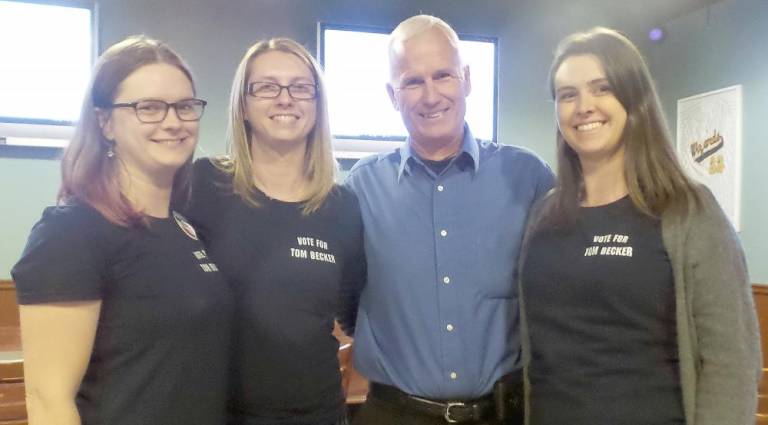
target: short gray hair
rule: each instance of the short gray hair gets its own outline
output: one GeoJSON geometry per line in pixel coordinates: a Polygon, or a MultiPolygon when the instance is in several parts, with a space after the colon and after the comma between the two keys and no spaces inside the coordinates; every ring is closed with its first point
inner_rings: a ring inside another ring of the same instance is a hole
{"type": "Polygon", "coordinates": [[[389,59],[390,69],[395,62],[396,56],[402,52],[404,43],[411,38],[434,29],[441,31],[446,37],[449,42],[455,49],[458,55],[459,49],[459,39],[457,33],[450,25],[440,18],[429,15],[416,15],[402,21],[392,32],[389,37],[388,46],[389,59]]]}

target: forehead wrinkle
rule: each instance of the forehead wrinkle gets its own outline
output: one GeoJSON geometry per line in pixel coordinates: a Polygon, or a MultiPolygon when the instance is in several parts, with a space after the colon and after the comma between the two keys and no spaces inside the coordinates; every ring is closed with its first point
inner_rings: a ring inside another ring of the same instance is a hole
{"type": "Polygon", "coordinates": [[[407,65],[403,64],[402,58],[397,64],[397,67],[392,67],[390,74],[391,82],[396,82],[408,78],[430,78],[439,73],[446,73],[455,74],[463,78],[463,70],[461,64],[456,61],[456,57],[454,57],[451,64],[446,63],[445,66],[430,66],[438,61],[433,60],[426,64],[426,67],[423,62],[420,66],[407,65]]]}
{"type": "MultiPolygon", "coordinates": [[[[458,47],[446,33],[440,27],[434,27],[424,31],[420,32],[404,40],[398,40],[389,51],[390,77],[391,82],[395,82],[398,78],[402,78],[406,71],[413,69],[413,65],[409,65],[407,70],[405,68],[408,57],[417,57],[420,63],[424,64],[424,57],[429,56],[428,64],[442,61],[446,57],[445,53],[450,51],[450,58],[445,62],[450,62],[450,66],[443,67],[443,70],[449,70],[460,73],[463,64],[458,47]],[[418,55],[413,53],[414,49],[420,51],[418,55]],[[414,45],[415,42],[419,43],[414,45]]],[[[422,75],[421,71],[415,73],[422,75]]],[[[434,72],[439,70],[432,70],[429,72],[434,72]]]]}

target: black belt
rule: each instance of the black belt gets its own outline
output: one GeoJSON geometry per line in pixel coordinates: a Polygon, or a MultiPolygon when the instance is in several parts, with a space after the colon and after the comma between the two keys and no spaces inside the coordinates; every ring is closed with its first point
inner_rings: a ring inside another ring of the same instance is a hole
{"type": "Polygon", "coordinates": [[[491,417],[495,412],[494,403],[492,394],[479,399],[463,401],[437,401],[407,394],[394,387],[372,382],[370,384],[369,397],[394,404],[412,411],[435,417],[442,417],[449,423],[460,423],[478,421],[491,417]]]}

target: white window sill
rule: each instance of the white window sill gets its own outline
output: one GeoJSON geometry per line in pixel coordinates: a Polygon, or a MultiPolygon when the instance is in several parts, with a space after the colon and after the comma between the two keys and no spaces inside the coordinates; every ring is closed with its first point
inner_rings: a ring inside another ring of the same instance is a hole
{"type": "Polygon", "coordinates": [[[377,153],[393,151],[405,143],[401,141],[385,141],[371,140],[349,139],[333,139],[333,145],[334,157],[341,159],[358,159],[372,155],[377,153]]]}

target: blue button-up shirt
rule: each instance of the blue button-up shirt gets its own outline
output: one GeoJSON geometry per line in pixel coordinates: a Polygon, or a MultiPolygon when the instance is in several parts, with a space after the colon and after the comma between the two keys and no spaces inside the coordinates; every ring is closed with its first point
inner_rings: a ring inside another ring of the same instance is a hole
{"type": "Polygon", "coordinates": [[[549,167],[535,155],[521,148],[476,141],[466,127],[461,151],[438,176],[428,168],[410,148],[409,143],[394,152],[363,159],[349,172],[347,183],[359,197],[364,224],[368,279],[361,295],[355,334],[355,364],[360,372],[374,382],[391,385],[411,394],[438,399],[461,399],[478,397],[491,392],[493,383],[503,375],[520,367],[519,307],[515,281],[517,260],[528,212],[532,204],[553,186],[553,176],[549,167]]]}

